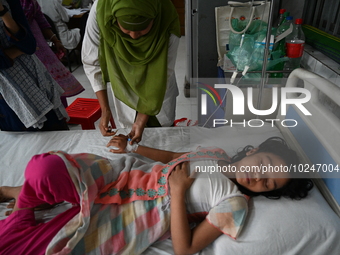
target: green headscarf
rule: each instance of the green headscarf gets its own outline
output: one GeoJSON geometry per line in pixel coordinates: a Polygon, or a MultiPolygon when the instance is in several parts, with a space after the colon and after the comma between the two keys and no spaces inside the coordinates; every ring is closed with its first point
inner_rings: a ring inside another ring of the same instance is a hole
{"type": "Polygon", "coordinates": [[[116,15],[117,20],[120,26],[121,26],[125,29],[131,31],[141,31],[147,29],[147,28],[152,20],[151,18],[148,18],[136,15],[123,15],[119,16],[119,10],[116,15]]]}
{"type": "Polygon", "coordinates": [[[100,30],[100,40],[99,57],[104,83],[111,82],[113,91],[118,99],[137,111],[152,116],[158,114],[162,106],[167,84],[167,59],[169,38],[171,33],[180,37],[180,26],[177,13],[171,1],[167,0],[99,0],[97,7],[97,20],[100,30]],[[121,31],[117,23],[117,11],[119,16],[141,16],[149,19],[153,19],[153,25],[149,33],[137,39],[133,39],[121,31]]]}

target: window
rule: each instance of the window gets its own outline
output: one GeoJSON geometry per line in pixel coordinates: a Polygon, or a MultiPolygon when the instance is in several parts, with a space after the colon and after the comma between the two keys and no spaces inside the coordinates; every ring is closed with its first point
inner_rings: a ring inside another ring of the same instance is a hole
{"type": "Polygon", "coordinates": [[[304,15],[303,13],[304,19],[304,23],[312,26],[332,35],[340,38],[340,25],[339,27],[340,21],[340,0],[305,0],[304,15]]]}

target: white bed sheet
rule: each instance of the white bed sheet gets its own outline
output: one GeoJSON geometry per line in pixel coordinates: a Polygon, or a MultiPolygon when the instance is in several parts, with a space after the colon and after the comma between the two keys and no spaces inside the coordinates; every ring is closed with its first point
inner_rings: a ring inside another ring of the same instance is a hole
{"type": "MultiPolygon", "coordinates": [[[[235,241],[226,236],[221,237],[199,254],[252,254],[256,255],[275,254],[334,254],[338,255],[340,250],[340,220],[324,200],[319,191],[315,188],[307,199],[300,201],[293,201],[286,199],[282,199],[274,201],[262,197],[258,197],[251,200],[248,219],[240,237],[235,241]]],[[[0,132],[0,185],[20,185],[24,182],[23,172],[27,163],[33,155],[53,150],[61,150],[71,153],[79,153],[84,152],[96,154],[113,159],[122,155],[109,153],[106,144],[110,138],[101,136],[99,130],[90,130],[86,131],[78,130],[74,131],[28,133],[18,133],[0,132]]],[[[192,150],[199,146],[214,146],[221,147],[231,156],[239,149],[247,145],[258,145],[267,138],[281,135],[278,129],[268,124],[260,128],[240,127],[223,127],[212,129],[196,127],[154,128],[145,130],[142,145],[173,151],[187,151],[192,150]]],[[[170,239],[152,245],[144,254],[173,254],[170,239]]],[[[37,213],[38,218],[45,221],[69,207],[67,203],[54,209],[37,213]]],[[[0,207],[0,214],[3,215],[5,208],[3,203],[0,207]]],[[[120,133],[126,134],[127,130],[119,130],[120,133]]]]}
{"type": "MultiPolygon", "coordinates": [[[[90,153],[97,154],[112,159],[120,157],[119,154],[110,153],[106,145],[110,139],[109,137],[103,137],[98,130],[77,130],[73,131],[47,132],[30,133],[0,132],[0,153],[1,157],[0,166],[0,184],[15,185],[23,184],[24,179],[22,174],[27,163],[33,155],[46,152],[53,150],[62,150],[71,153],[90,153]],[[9,175],[5,168],[12,173],[9,175]]],[[[250,144],[259,145],[265,138],[281,135],[277,128],[267,125],[258,129],[247,127],[243,128],[229,127],[223,127],[215,129],[209,129],[197,127],[155,128],[145,130],[141,144],[151,147],[173,151],[187,151],[196,149],[197,146],[216,146],[226,150],[229,155],[233,155],[237,149],[246,145],[250,144]],[[226,136],[225,140],[220,138],[226,136]]],[[[117,133],[127,134],[129,130],[119,129],[117,133]]]]}

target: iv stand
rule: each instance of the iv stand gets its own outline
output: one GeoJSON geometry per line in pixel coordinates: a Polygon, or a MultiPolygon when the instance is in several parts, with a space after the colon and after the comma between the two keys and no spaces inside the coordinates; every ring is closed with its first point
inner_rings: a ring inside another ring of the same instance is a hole
{"type": "Polygon", "coordinates": [[[267,70],[266,72],[268,58],[270,41],[271,32],[272,26],[273,15],[274,5],[274,1],[276,0],[271,0],[269,16],[268,20],[268,24],[267,31],[265,48],[264,53],[263,65],[262,68],[261,81],[259,89],[257,105],[257,109],[259,109],[261,108],[262,96],[263,89],[265,84],[266,76],[267,70]]]}

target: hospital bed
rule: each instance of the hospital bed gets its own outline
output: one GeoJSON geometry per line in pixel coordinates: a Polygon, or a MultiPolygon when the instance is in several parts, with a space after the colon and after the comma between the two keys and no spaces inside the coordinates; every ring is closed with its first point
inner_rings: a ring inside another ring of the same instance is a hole
{"type": "MultiPolygon", "coordinates": [[[[340,250],[340,211],[339,207],[340,199],[340,170],[336,171],[336,166],[340,167],[340,120],[332,110],[332,106],[325,106],[320,100],[320,90],[331,104],[340,104],[340,88],[320,77],[302,69],[298,69],[291,74],[286,86],[291,87],[301,84],[311,92],[312,99],[304,105],[313,116],[305,116],[297,106],[288,106],[287,116],[278,116],[277,127],[268,122],[259,128],[238,126],[224,126],[210,129],[199,127],[179,127],[146,129],[143,136],[142,145],[173,151],[186,151],[193,150],[200,146],[215,146],[223,148],[230,155],[234,155],[237,150],[247,145],[258,145],[267,138],[274,136],[284,137],[291,147],[297,151],[304,164],[327,166],[319,171],[323,178],[313,179],[316,185],[308,197],[300,201],[295,201],[284,198],[277,200],[272,200],[262,197],[256,197],[250,200],[248,218],[241,234],[236,241],[226,236],[221,236],[212,244],[199,253],[205,255],[218,254],[247,254],[260,255],[271,254],[304,255],[317,254],[338,255],[340,250]],[[279,124],[285,119],[294,119],[299,123],[294,128],[279,124]],[[329,165],[333,165],[332,172],[329,165]]],[[[71,153],[77,153],[84,152],[97,154],[112,159],[121,157],[121,155],[110,153],[106,145],[110,138],[102,136],[98,130],[77,130],[71,131],[26,133],[0,132],[0,186],[20,185],[24,182],[23,172],[27,163],[33,155],[53,150],[61,150],[71,153]]],[[[170,238],[158,242],[146,250],[143,254],[173,254],[170,238]]],[[[36,212],[37,218],[41,221],[47,221],[57,214],[69,208],[69,204],[65,203],[53,209],[36,212]]],[[[0,204],[0,219],[4,218],[5,204],[0,204]]],[[[120,129],[119,133],[127,134],[128,130],[120,129]]]]}

